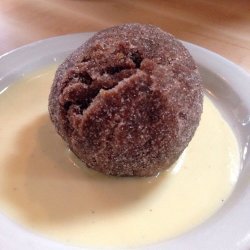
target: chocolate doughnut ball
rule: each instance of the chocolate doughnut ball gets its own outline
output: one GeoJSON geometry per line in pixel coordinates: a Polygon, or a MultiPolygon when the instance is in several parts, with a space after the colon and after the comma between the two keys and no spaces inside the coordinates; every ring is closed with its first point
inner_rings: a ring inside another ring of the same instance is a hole
{"type": "Polygon", "coordinates": [[[130,24],[125,24],[101,31],[96,34],[70,55],[59,67],[56,73],[49,98],[49,111],[51,119],[62,138],[66,141],[70,148],[88,167],[109,175],[124,176],[151,176],[168,167],[175,162],[191,140],[199,123],[202,111],[203,97],[203,90],[201,84],[201,79],[193,59],[185,47],[171,35],[152,25],[130,24]]]}

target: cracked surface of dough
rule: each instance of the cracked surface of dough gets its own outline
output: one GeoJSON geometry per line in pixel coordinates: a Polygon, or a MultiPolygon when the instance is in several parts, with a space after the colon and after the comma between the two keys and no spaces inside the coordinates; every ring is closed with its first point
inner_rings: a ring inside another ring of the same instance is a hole
{"type": "Polygon", "coordinates": [[[179,157],[190,141],[199,123],[202,111],[203,95],[200,76],[196,66],[191,56],[185,47],[171,35],[152,25],[130,24],[125,24],[101,31],[96,34],[69,56],[59,67],[56,73],[49,98],[49,110],[51,119],[55,126],[57,131],[68,144],[71,150],[89,167],[108,175],[127,176],[151,176],[168,167],[179,157]]]}

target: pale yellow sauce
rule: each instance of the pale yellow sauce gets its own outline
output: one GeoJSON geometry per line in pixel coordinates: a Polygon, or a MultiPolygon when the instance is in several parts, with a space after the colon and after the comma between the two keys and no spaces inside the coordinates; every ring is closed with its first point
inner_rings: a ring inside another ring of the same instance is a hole
{"type": "Polygon", "coordinates": [[[230,194],[238,177],[240,161],[237,142],[231,130],[218,111],[206,96],[204,103],[204,111],[200,125],[191,143],[174,166],[157,177],[147,178],[122,178],[108,177],[82,167],[78,167],[84,165],[70,153],[62,140],[56,133],[49,119],[47,109],[47,99],[55,68],[50,69],[33,75],[10,87],[0,97],[0,205],[0,210],[15,221],[46,237],[60,241],[68,244],[90,246],[131,246],[156,242],[174,237],[190,229],[203,222],[222,206],[223,202],[230,194]]]}

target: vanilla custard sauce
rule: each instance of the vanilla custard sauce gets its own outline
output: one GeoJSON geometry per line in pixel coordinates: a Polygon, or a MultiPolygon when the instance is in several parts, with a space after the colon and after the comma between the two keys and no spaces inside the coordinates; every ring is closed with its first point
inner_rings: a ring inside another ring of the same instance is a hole
{"type": "Polygon", "coordinates": [[[127,247],[153,243],[171,238],[179,235],[202,223],[221,207],[232,191],[238,177],[240,166],[240,159],[238,145],[235,137],[229,126],[211,101],[205,96],[204,103],[204,109],[200,125],[188,147],[170,170],[160,173],[157,177],[143,178],[129,178],[109,177],[86,168],[68,149],[66,145],[56,132],[49,118],[47,109],[49,92],[56,66],[46,69],[26,78],[11,86],[0,95],[0,211],[26,229],[47,238],[71,245],[112,247],[119,246],[127,247]]]}

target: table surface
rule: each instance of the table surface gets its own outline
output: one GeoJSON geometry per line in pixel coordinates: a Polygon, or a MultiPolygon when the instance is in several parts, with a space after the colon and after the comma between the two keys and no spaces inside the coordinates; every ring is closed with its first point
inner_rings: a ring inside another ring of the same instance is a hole
{"type": "Polygon", "coordinates": [[[20,46],[42,39],[65,34],[82,32],[97,31],[110,26],[130,22],[150,23],[156,25],[173,34],[178,38],[201,46],[218,53],[232,61],[240,65],[250,73],[250,0],[179,0],[157,1],[111,0],[109,1],[97,0],[7,0],[0,0],[0,55],[20,46]]]}

